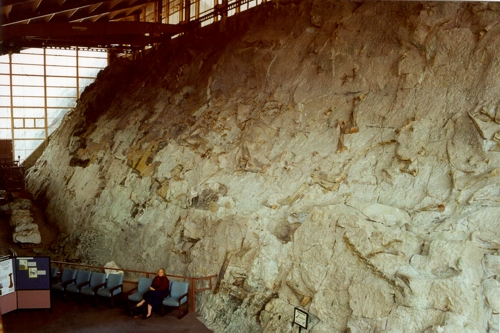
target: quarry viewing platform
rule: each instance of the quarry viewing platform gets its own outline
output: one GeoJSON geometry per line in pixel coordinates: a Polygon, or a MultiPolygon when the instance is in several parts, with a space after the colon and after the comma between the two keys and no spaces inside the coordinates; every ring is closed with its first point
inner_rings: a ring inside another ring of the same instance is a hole
{"type": "Polygon", "coordinates": [[[124,274],[122,292],[115,296],[114,303],[104,302],[81,301],[74,293],[61,293],[51,289],[50,308],[21,308],[2,314],[0,325],[0,333],[7,332],[63,332],[68,331],[85,332],[89,331],[124,332],[140,332],[163,331],[167,330],[173,332],[211,332],[197,319],[195,295],[200,292],[213,289],[212,279],[217,275],[202,277],[191,277],[171,274],[167,275],[170,281],[185,281],[189,283],[188,310],[187,314],[180,318],[175,314],[175,310],[159,313],[158,308],[154,310],[151,320],[143,321],[143,317],[140,312],[132,313],[131,309],[135,308],[129,301],[128,297],[134,292],[140,277],[152,278],[157,274],[153,272],[80,264],[58,261],[52,261],[50,267],[57,268],[58,272],[51,285],[60,280],[60,272],[67,268],[79,271],[113,274],[124,274]]]}
{"type": "MultiPolygon", "coordinates": [[[[126,302],[126,296],[128,292],[137,286],[138,279],[141,277],[152,278],[156,275],[156,272],[143,271],[109,267],[89,265],[83,264],[58,261],[52,261],[50,266],[58,268],[58,274],[60,275],[64,268],[71,268],[79,270],[86,270],[104,273],[112,271],[115,272],[123,272],[124,274],[123,289],[121,297],[122,301],[126,302]]],[[[166,275],[171,281],[182,281],[190,283],[188,291],[189,295],[189,312],[196,312],[196,306],[195,297],[197,293],[210,290],[213,290],[213,279],[217,277],[215,274],[210,276],[198,277],[192,277],[179,275],[169,274],[167,268],[166,275]]]]}

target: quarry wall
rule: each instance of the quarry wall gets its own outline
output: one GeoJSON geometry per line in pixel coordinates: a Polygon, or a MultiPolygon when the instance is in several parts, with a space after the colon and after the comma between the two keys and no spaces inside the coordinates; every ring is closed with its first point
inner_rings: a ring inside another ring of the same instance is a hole
{"type": "Polygon", "coordinates": [[[120,60],[102,72],[51,137],[47,148],[27,174],[28,189],[45,208],[47,219],[63,233],[71,246],[61,255],[86,263],[101,265],[112,260],[122,267],[151,271],[164,266],[168,273],[195,276],[218,274],[214,290],[197,296],[198,311],[205,324],[216,332],[297,332],[291,325],[294,306],[310,313],[309,332],[498,332],[500,303],[500,102],[500,6],[494,3],[436,2],[343,2],[311,1],[273,2],[252,12],[252,19],[235,29],[208,36],[195,33],[165,46],[138,61],[120,60]]]}

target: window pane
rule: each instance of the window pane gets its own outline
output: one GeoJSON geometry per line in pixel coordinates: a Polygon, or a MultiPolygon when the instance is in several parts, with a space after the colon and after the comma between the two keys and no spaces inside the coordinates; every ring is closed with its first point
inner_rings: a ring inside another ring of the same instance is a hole
{"type": "Polygon", "coordinates": [[[42,55],[28,54],[21,54],[20,56],[15,59],[15,63],[19,64],[34,65],[43,65],[43,57],[42,55]]]}
{"type": "Polygon", "coordinates": [[[14,129],[14,139],[18,139],[19,138],[23,139],[34,138],[45,138],[45,130],[43,129],[14,129]]]}
{"type": "Polygon", "coordinates": [[[0,97],[0,106],[10,106],[10,99],[9,97],[1,96],[0,97]]]}
{"type": "Polygon", "coordinates": [[[10,129],[11,127],[11,122],[10,118],[0,118],[0,128],[5,129],[10,129]]]}
{"type": "Polygon", "coordinates": [[[45,120],[43,119],[35,119],[35,127],[40,128],[44,128],[45,126],[45,120]]]}
{"type": "Polygon", "coordinates": [[[106,67],[107,65],[107,58],[91,58],[81,57],[77,60],[79,61],[79,66],[82,67],[106,67]]]}
{"type": "Polygon", "coordinates": [[[24,127],[27,128],[33,128],[34,126],[34,119],[30,118],[25,118],[24,121],[24,127]]]}
{"type": "Polygon", "coordinates": [[[3,130],[1,131],[0,132],[0,139],[10,139],[12,138],[12,134],[11,130],[3,130]]]}
{"type": "Polygon", "coordinates": [[[55,98],[49,97],[47,99],[47,106],[50,107],[65,106],[69,106],[73,107],[76,106],[76,100],[75,98],[59,97],[55,98]]]}
{"type": "Polygon", "coordinates": [[[24,160],[31,155],[34,150],[44,142],[44,140],[36,139],[38,140],[14,140],[14,155],[21,160],[24,160]]]}
{"type": "MultiPolygon", "coordinates": [[[[43,49],[34,48],[30,48],[30,49],[23,50],[19,53],[23,55],[26,54],[36,54],[43,55],[44,51],[43,49]]],[[[17,55],[16,53],[15,55],[17,55]]]]}
{"type": "Polygon", "coordinates": [[[3,96],[10,96],[10,86],[0,86],[0,95],[3,96]]]}
{"type": "MultiPolygon", "coordinates": [[[[66,109],[47,109],[47,116],[49,119],[49,120],[53,118],[62,118],[70,109],[68,108],[66,109]]],[[[50,124],[50,121],[49,122],[50,124]]]]}
{"type": "Polygon", "coordinates": [[[45,112],[43,108],[14,108],[13,110],[14,114],[13,116],[17,118],[24,117],[31,117],[35,118],[44,117],[45,112]]]}
{"type": "Polygon", "coordinates": [[[43,87],[35,87],[17,86],[13,86],[12,89],[13,96],[24,96],[39,97],[43,97],[44,95],[44,91],[43,87]]]}
{"type": "Polygon", "coordinates": [[[86,57],[93,58],[102,58],[107,59],[107,53],[105,49],[102,49],[102,51],[94,51],[80,50],[79,49],[78,54],[80,58],[86,57]]]}
{"type": "Polygon", "coordinates": [[[67,97],[76,98],[76,88],[47,88],[47,96],[50,97],[57,97],[62,96],[67,97]]]}
{"type": "Polygon", "coordinates": [[[76,83],[76,79],[74,78],[53,77],[47,77],[47,86],[56,87],[75,87],[76,83]]]}
{"type": "Polygon", "coordinates": [[[80,91],[82,92],[84,88],[85,88],[89,85],[95,81],[95,79],[91,78],[84,78],[86,79],[80,78],[79,81],[80,91]]]}
{"type": "Polygon", "coordinates": [[[32,76],[26,77],[28,76],[22,76],[16,75],[12,77],[13,79],[13,85],[17,85],[19,86],[23,85],[38,86],[43,86],[44,84],[44,80],[43,76],[32,76]]]}
{"type": "Polygon", "coordinates": [[[47,66],[47,72],[46,72],[48,76],[76,76],[76,68],[71,66],[65,67],[64,66],[60,67],[51,66],[47,66]]]}
{"type": "Polygon", "coordinates": [[[14,143],[14,148],[15,150],[19,149],[24,150],[24,149],[33,150],[37,148],[38,146],[44,142],[44,140],[36,139],[32,140],[15,140],[14,143]]]}
{"type": "Polygon", "coordinates": [[[179,12],[174,13],[173,15],[169,15],[169,18],[168,23],[171,24],[175,24],[179,23],[179,12]]]}
{"type": "Polygon", "coordinates": [[[21,65],[13,64],[12,67],[12,74],[17,75],[43,75],[44,73],[44,68],[43,66],[35,65],[21,65]]]}
{"type": "Polygon", "coordinates": [[[57,49],[53,49],[47,48],[46,50],[46,54],[47,56],[52,55],[70,56],[74,56],[76,54],[76,50],[70,49],[71,50],[57,49]]]}
{"type": "MultiPolygon", "coordinates": [[[[10,85],[10,79],[8,75],[0,75],[0,85],[6,85],[6,86],[10,85]]],[[[0,89],[4,89],[2,88],[4,87],[0,88],[0,89]]]]}
{"type": "Polygon", "coordinates": [[[49,119],[48,133],[49,135],[53,133],[57,128],[60,125],[62,118],[59,118],[55,119],[49,119]]]}
{"type": "Polygon", "coordinates": [[[10,108],[0,108],[0,117],[5,117],[9,118],[11,116],[11,112],[10,108]]]}
{"type": "Polygon", "coordinates": [[[49,66],[76,66],[76,57],[60,56],[56,56],[50,55],[52,56],[47,55],[49,56],[46,56],[46,65],[49,66]]]}
{"type": "Polygon", "coordinates": [[[92,68],[87,67],[83,68],[79,68],[79,76],[82,77],[91,77],[95,78],[97,75],[102,69],[103,68],[92,68]]]}
{"type": "Polygon", "coordinates": [[[43,106],[44,104],[44,98],[40,97],[41,98],[33,97],[18,97],[14,96],[13,99],[13,104],[15,107],[24,106],[30,107],[37,106],[43,106]]]}

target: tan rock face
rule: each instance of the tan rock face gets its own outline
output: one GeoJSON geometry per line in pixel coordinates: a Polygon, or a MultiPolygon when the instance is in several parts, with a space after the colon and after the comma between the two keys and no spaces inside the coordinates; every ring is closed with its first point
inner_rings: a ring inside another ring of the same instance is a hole
{"type": "Polygon", "coordinates": [[[111,261],[124,268],[154,270],[162,266],[171,274],[198,276],[217,274],[214,291],[200,293],[197,309],[208,326],[219,332],[290,332],[294,306],[300,306],[310,313],[309,332],[496,332],[498,325],[500,218],[499,95],[500,7],[492,3],[337,2],[307,1],[286,4],[279,1],[253,14],[246,27],[235,31],[229,19],[224,35],[192,39],[182,44],[177,42],[134,63],[119,62],[102,72],[53,136],[43,155],[27,175],[28,187],[38,200],[45,200],[47,217],[78,243],[79,260],[102,265],[111,261]]]}

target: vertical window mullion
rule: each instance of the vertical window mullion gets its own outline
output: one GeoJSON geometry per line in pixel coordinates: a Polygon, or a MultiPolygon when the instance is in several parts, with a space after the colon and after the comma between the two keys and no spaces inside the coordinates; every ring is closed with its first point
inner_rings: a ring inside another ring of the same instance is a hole
{"type": "Polygon", "coordinates": [[[44,72],[44,120],[45,124],[44,128],[45,132],[45,142],[47,141],[48,137],[48,125],[47,127],[48,121],[48,115],[47,88],[47,71],[46,67],[47,63],[46,56],[46,49],[44,48],[43,56],[44,72]]]}
{"type": "MultiPolygon", "coordinates": [[[[12,67],[12,55],[13,54],[9,53],[9,68],[10,88],[10,109],[11,129],[11,136],[12,148],[14,148],[14,119],[13,98],[13,88],[12,67]]],[[[12,158],[14,161],[14,149],[12,149],[12,154],[13,154],[12,158]]]]}

